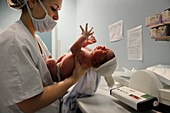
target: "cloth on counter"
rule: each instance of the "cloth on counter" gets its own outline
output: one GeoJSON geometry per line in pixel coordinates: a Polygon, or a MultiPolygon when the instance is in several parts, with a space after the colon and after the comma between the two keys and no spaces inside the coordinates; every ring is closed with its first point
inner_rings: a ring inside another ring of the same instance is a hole
{"type": "Polygon", "coordinates": [[[159,64],[159,65],[152,66],[147,68],[147,70],[149,70],[157,74],[157,76],[160,80],[163,84],[164,82],[164,86],[166,83],[166,85],[170,85],[170,66],[168,65],[163,65],[159,64]]]}
{"type": "Polygon", "coordinates": [[[64,96],[63,99],[62,113],[76,113],[77,109],[76,103],[76,99],[79,98],[83,97],[90,96],[94,95],[95,91],[96,91],[100,80],[100,75],[99,77],[93,68],[90,68],[80,80],[73,88],[73,89],[64,96]]]}

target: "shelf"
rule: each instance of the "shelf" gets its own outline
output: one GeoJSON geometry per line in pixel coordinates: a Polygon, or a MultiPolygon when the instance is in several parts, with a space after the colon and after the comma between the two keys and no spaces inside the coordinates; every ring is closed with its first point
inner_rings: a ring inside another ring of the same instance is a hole
{"type": "Polygon", "coordinates": [[[156,40],[157,41],[170,41],[170,36],[154,36],[156,37],[151,37],[151,38],[156,40]]]}
{"type": "Polygon", "coordinates": [[[152,16],[149,16],[145,18],[145,24],[147,28],[150,28],[150,33],[151,39],[155,39],[155,41],[170,41],[170,18],[169,16],[170,12],[170,8],[167,9],[160,13],[156,14],[152,16]],[[162,36],[163,35],[165,36],[162,36]]]}
{"type": "Polygon", "coordinates": [[[149,26],[149,28],[153,28],[165,25],[162,23],[158,24],[149,26]]]}
{"type": "Polygon", "coordinates": [[[170,23],[170,21],[166,22],[165,22],[162,24],[169,25],[170,23]]]}
{"type": "Polygon", "coordinates": [[[165,25],[170,25],[170,24],[169,20],[168,22],[166,22],[154,25],[149,26],[149,28],[152,28],[150,29],[154,28],[165,25]]]}

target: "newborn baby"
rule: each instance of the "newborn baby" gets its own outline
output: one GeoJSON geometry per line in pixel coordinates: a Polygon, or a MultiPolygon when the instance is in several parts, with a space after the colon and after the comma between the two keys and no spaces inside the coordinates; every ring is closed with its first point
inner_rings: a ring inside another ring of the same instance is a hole
{"type": "MultiPolygon", "coordinates": [[[[75,58],[76,56],[79,62],[82,67],[87,68],[91,67],[98,68],[98,67],[111,59],[113,59],[115,56],[114,52],[111,50],[103,46],[97,46],[92,50],[85,48],[87,45],[95,43],[96,41],[95,37],[91,35],[93,34],[92,29],[88,31],[84,30],[80,25],[80,27],[82,30],[82,34],[78,39],[71,47],[70,50],[72,50],[61,57],[56,61],[54,59],[50,58],[46,61],[47,67],[48,67],[54,81],[58,81],[63,80],[68,77],[71,76],[73,71],[75,67],[75,58]]],[[[86,23],[86,27],[87,29],[87,25],[86,23]]]]}

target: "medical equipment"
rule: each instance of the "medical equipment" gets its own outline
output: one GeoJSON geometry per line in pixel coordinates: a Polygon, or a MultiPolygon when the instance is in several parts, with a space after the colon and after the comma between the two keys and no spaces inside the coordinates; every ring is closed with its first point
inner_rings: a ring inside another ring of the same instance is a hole
{"type": "MultiPolygon", "coordinates": [[[[159,106],[159,104],[163,104],[169,106],[170,106],[170,89],[168,89],[166,88],[170,86],[166,84],[159,79],[159,76],[161,76],[157,74],[152,71],[148,70],[138,70],[140,71],[132,72],[132,73],[127,75],[122,73],[120,73],[114,76],[114,80],[119,83],[120,86],[116,88],[126,88],[123,90],[127,90],[129,88],[133,89],[133,90],[145,93],[152,96],[152,97],[157,98],[158,102],[158,104],[157,105],[156,101],[157,100],[150,102],[154,105],[149,108],[145,110],[154,109],[154,107],[159,106]]],[[[119,99],[121,101],[129,105],[131,105],[130,104],[132,100],[127,101],[127,102],[119,97],[120,96],[114,96],[116,95],[112,93],[110,94],[112,95],[119,99]]],[[[134,106],[130,106],[137,110],[139,110],[134,106]]],[[[145,103],[148,104],[150,103],[146,103],[151,101],[148,101],[145,103]]],[[[118,92],[117,92],[118,93],[117,95],[121,94],[118,92]]],[[[111,92],[113,90],[112,88],[111,92]]]]}
{"type": "Polygon", "coordinates": [[[98,68],[95,69],[97,74],[104,77],[106,82],[109,87],[113,87],[114,85],[114,80],[112,76],[112,75],[114,72],[116,68],[117,64],[117,63],[115,56],[114,58],[108,61],[102,65],[98,68]]]}
{"type": "Polygon", "coordinates": [[[153,109],[152,108],[157,106],[158,104],[158,100],[157,98],[147,94],[131,88],[130,87],[122,86],[123,87],[112,89],[110,90],[110,94],[115,97],[127,104],[132,107],[139,111],[145,111],[149,109],[153,109]]]}

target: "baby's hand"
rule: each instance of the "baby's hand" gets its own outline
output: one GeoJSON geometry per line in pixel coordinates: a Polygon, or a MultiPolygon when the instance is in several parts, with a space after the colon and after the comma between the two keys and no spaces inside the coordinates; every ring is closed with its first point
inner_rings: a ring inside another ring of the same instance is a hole
{"type": "Polygon", "coordinates": [[[82,47],[86,47],[87,45],[95,43],[96,41],[95,37],[92,35],[91,37],[84,41],[84,44],[83,42],[82,47]]]}
{"type": "Polygon", "coordinates": [[[49,67],[53,67],[56,66],[56,62],[55,59],[51,58],[53,57],[51,56],[50,55],[46,61],[46,65],[49,67]]]}
{"type": "Polygon", "coordinates": [[[96,40],[94,36],[92,35],[91,37],[87,39],[87,43],[90,44],[96,43],[96,40]]]}
{"type": "Polygon", "coordinates": [[[87,22],[84,30],[83,28],[80,24],[80,30],[81,28],[82,32],[81,34],[86,37],[87,40],[88,38],[88,37],[94,33],[92,30],[93,30],[93,26],[88,32],[88,24],[87,22]]]}

